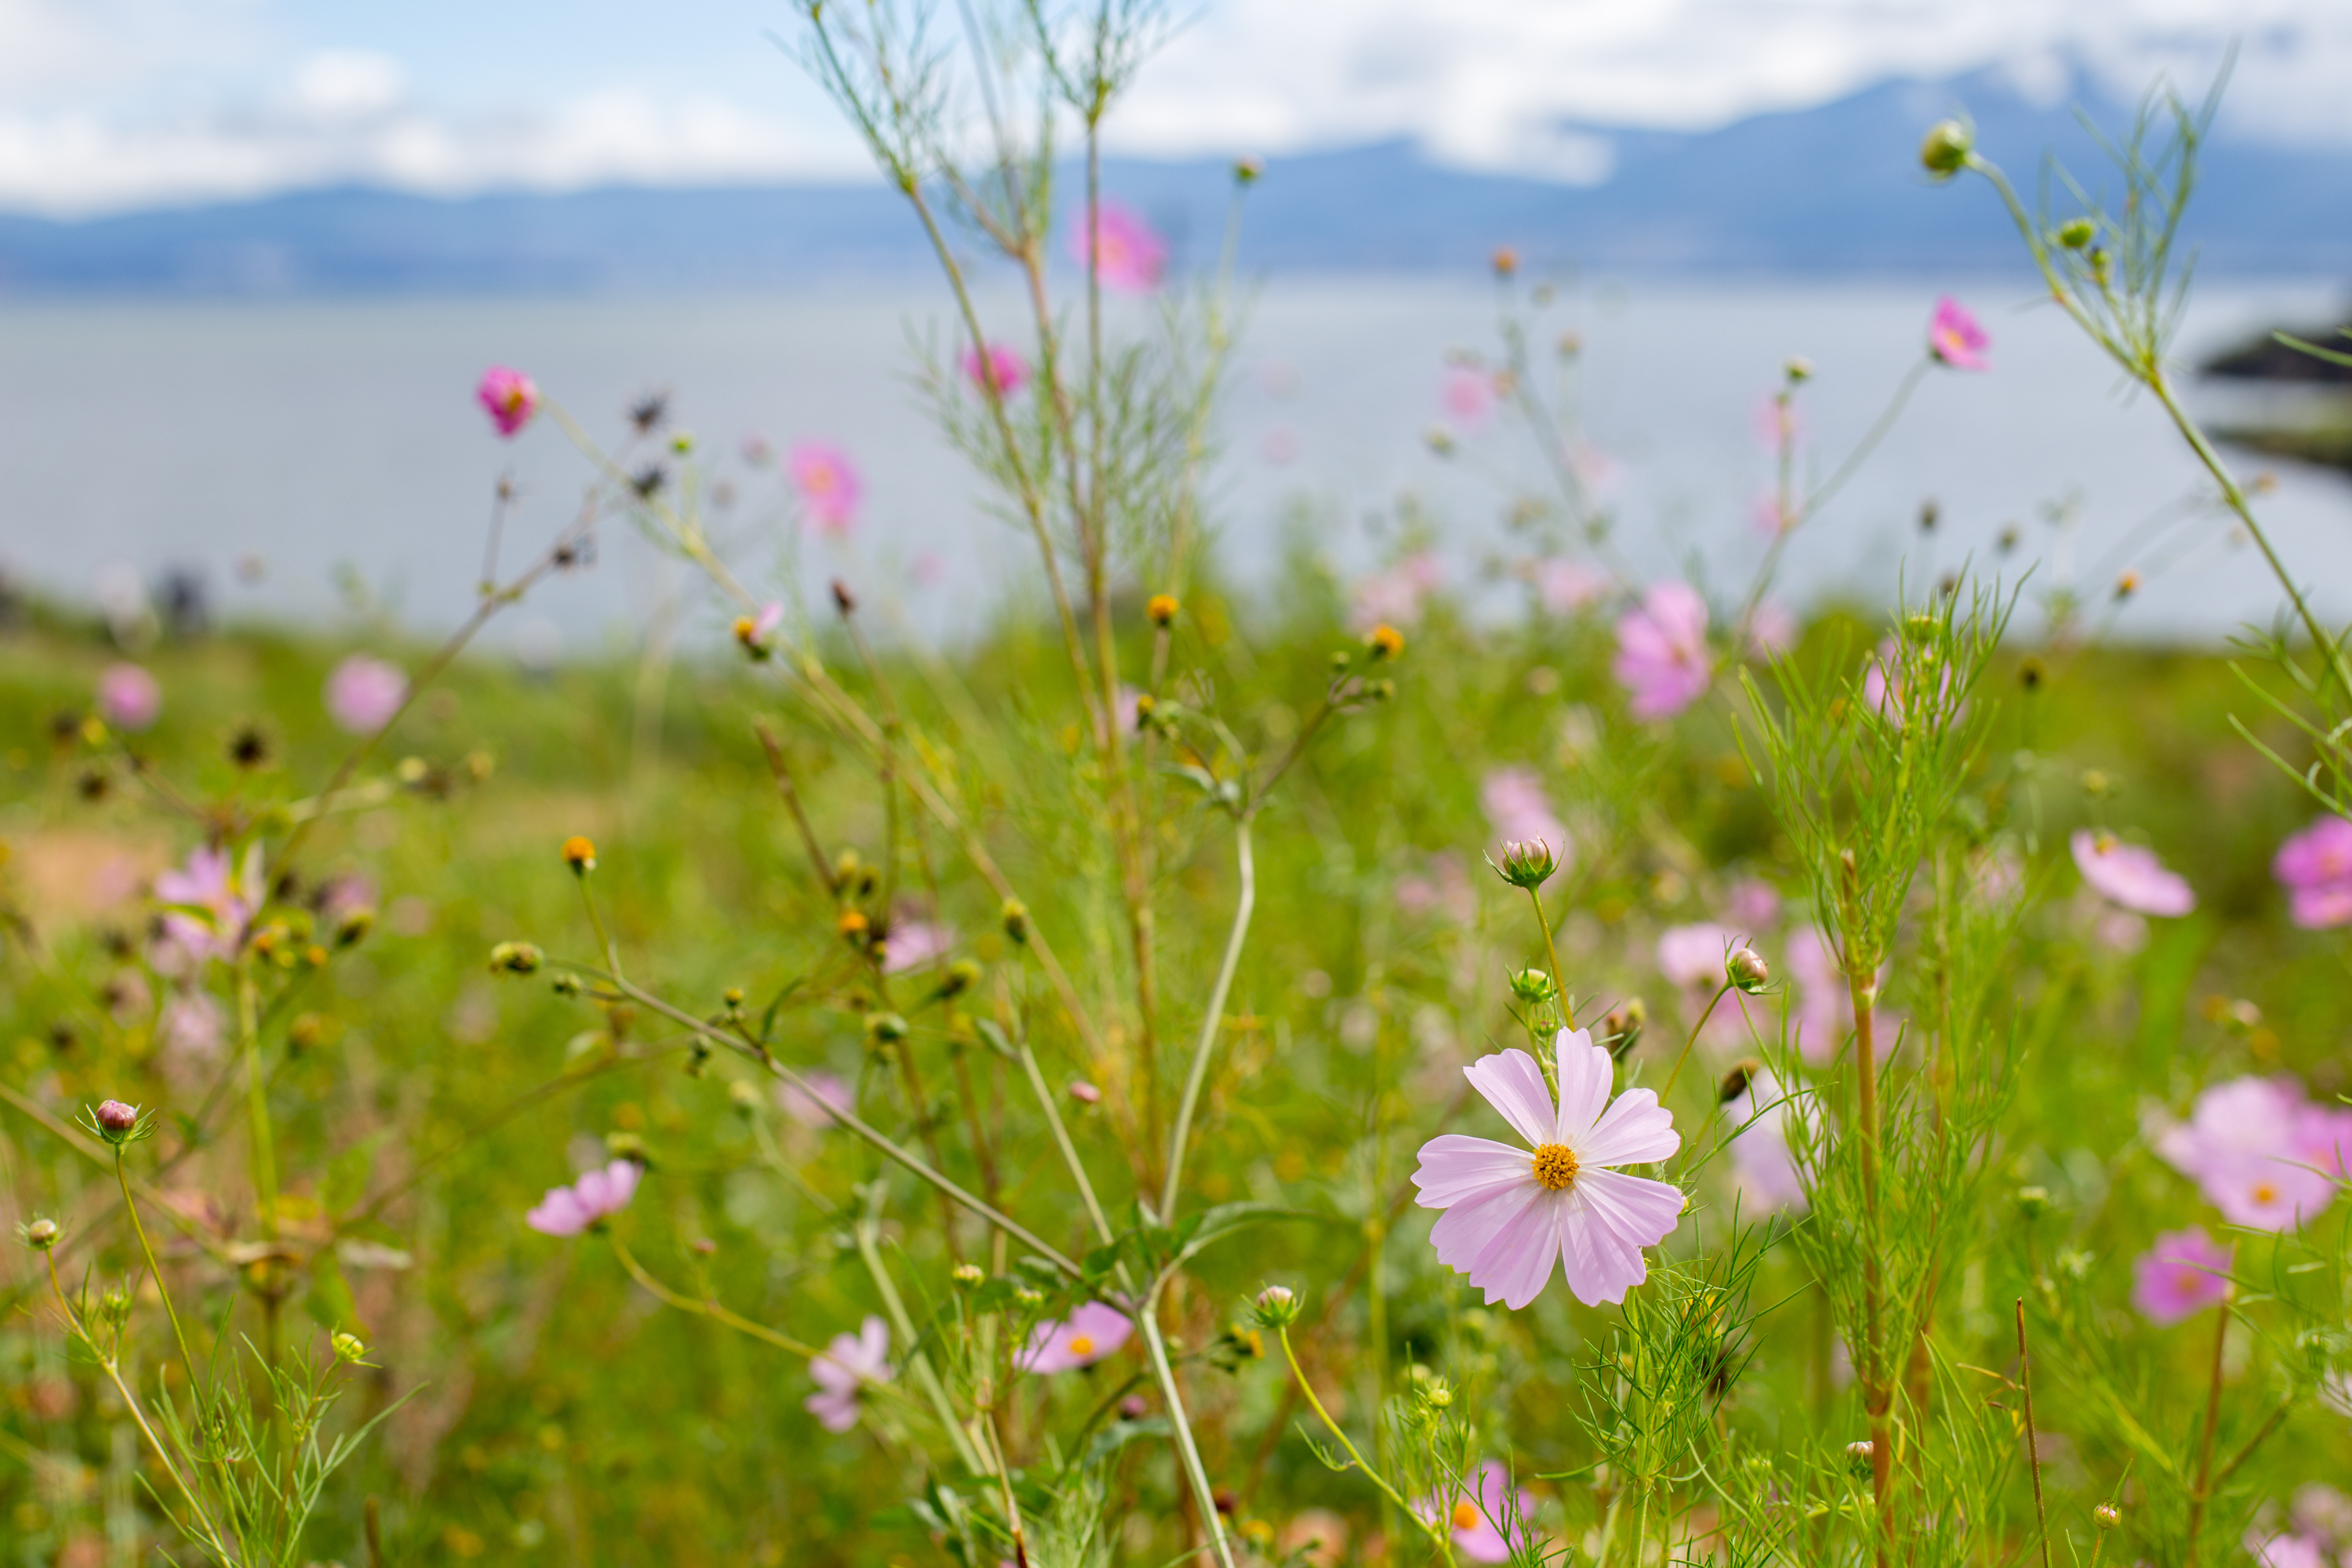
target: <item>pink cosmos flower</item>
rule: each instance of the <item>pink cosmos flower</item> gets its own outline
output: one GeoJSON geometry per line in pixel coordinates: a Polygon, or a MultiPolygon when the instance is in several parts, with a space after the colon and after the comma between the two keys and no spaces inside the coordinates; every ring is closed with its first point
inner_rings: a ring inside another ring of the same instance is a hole
{"type": "Polygon", "coordinates": [[[1750,658],[1768,659],[1793,648],[1798,639],[1800,629],[1796,617],[1787,607],[1775,601],[1765,600],[1756,605],[1748,619],[1745,650],[1750,658]]]}
{"type": "Polygon", "coordinates": [[[1746,1091],[1727,1103],[1722,1110],[1727,1125],[1736,1130],[1729,1149],[1733,1180],[1747,1213],[1804,1212],[1810,1204],[1790,1143],[1789,1120],[1793,1112],[1812,1126],[1811,1100],[1788,1097],[1784,1086],[1768,1070],[1751,1073],[1746,1091]]]}
{"type": "MultiPolygon", "coordinates": [[[[1503,1563],[1510,1559],[1510,1545],[1495,1521],[1503,1515],[1510,1485],[1509,1472],[1502,1463],[1491,1459],[1480,1462],[1473,1494],[1457,1498],[1448,1509],[1433,1495],[1421,1499],[1413,1511],[1424,1521],[1438,1521],[1442,1513],[1452,1529],[1454,1553],[1466,1561],[1484,1563],[1503,1563]]],[[[1522,1519],[1532,1513],[1538,1503],[1533,1494],[1521,1488],[1517,1499],[1522,1519]]]]}
{"type": "Polygon", "coordinates": [[[98,710],[107,721],[124,731],[142,731],[152,724],[160,713],[162,696],[159,684],[148,671],[134,664],[121,661],[107,668],[100,678],[97,698],[98,710]]]}
{"type": "Polygon", "coordinates": [[[897,974],[925,967],[936,961],[952,948],[957,939],[954,930],[937,922],[918,920],[894,921],[889,928],[882,967],[884,974],[897,974]]]}
{"type": "Polygon", "coordinates": [[[500,437],[512,438],[529,423],[540,404],[541,393],[529,376],[507,367],[494,365],[482,375],[477,390],[478,399],[488,414],[500,437]]]}
{"type": "Polygon", "coordinates": [[[218,1056],[226,1037],[226,1019],[220,1005],[205,991],[194,990],[174,993],[164,1004],[156,1022],[156,1038],[164,1052],[207,1061],[218,1056]]]}
{"type": "Polygon", "coordinates": [[[408,679],[398,667],[364,654],[354,654],[342,660],[331,673],[324,693],[325,706],[335,723],[348,733],[370,735],[383,729],[401,710],[408,696],[408,679]]]}
{"type": "Polygon", "coordinates": [[[1020,392],[1031,377],[1031,369],[1024,355],[1008,344],[991,342],[983,351],[969,344],[961,351],[959,361],[961,372],[976,389],[985,392],[992,386],[1002,396],[1010,397],[1020,392]]]}
{"type": "Polygon", "coordinates": [[[1571,846],[1570,830],[1558,816],[1534,769],[1519,765],[1508,765],[1489,770],[1480,785],[1480,804],[1499,841],[1544,842],[1563,865],[1568,861],[1571,846]]]}
{"type": "Polygon", "coordinates": [[[2333,1547],[2352,1546],[2352,1498],[2325,1483],[2310,1482],[2297,1489],[2293,1500],[2291,1517],[2297,1530],[2325,1539],[2333,1547]]]}
{"type": "Polygon", "coordinates": [[[1668,581],[1651,587],[1640,606],[1627,611],[1616,626],[1618,647],[1612,671],[1632,694],[1631,712],[1640,720],[1661,720],[1680,712],[1706,690],[1712,679],[1712,663],[1706,643],[1707,609],[1700,595],[1683,583],[1668,581]]]}
{"type": "Polygon", "coordinates": [[[2352,923],[2352,819],[2333,816],[2322,818],[2282,844],[2273,862],[2273,877],[2290,891],[2291,920],[2304,929],[2328,929],[2352,923]]]}
{"type": "Polygon", "coordinates": [[[1425,874],[1401,876],[1394,888],[1397,907],[1407,915],[1417,916],[1434,910],[1456,921],[1468,921],[1475,913],[1475,894],[1460,858],[1449,853],[1428,856],[1425,874]]]}
{"type": "Polygon", "coordinates": [[[1752,933],[1765,930],[1778,919],[1781,906],[1780,895],[1770,884],[1754,877],[1748,877],[1734,882],[1726,892],[1725,908],[1729,923],[1742,931],[1752,933]]]}
{"type": "Polygon", "coordinates": [[[1938,300],[1928,331],[1928,350],[1935,358],[1950,368],[1979,373],[1990,369],[1987,352],[1990,340],[1972,314],[1948,295],[1938,300]]]}
{"type": "Polygon", "coordinates": [[[2087,829],[2077,830],[2069,840],[2072,856],[2085,882],[2095,890],[2121,908],[2143,914],[2174,917],[2189,914],[2196,906],[2196,899],[2187,881],[2166,868],[2151,850],[2125,844],[2109,834],[2087,829]]]}
{"type": "Polygon", "coordinates": [[[806,441],[795,445],[787,458],[786,469],[804,508],[819,531],[835,538],[845,536],[853,526],[862,500],[863,483],[859,471],[843,448],[824,441],[806,441]]]}
{"type": "Polygon", "coordinates": [[[1414,1177],[1419,1206],[1444,1210],[1431,1234],[1439,1259],[1486,1292],[1486,1300],[1517,1310],[1535,1300],[1560,1262],[1571,1293],[1587,1305],[1621,1302],[1626,1290],[1647,1279],[1643,1248],[1659,1243],[1677,1226],[1684,1194],[1672,1184],[1626,1174],[1612,1167],[1669,1159],[1681,1145],[1671,1117],[1650,1089],[1637,1088],[1610,1101],[1612,1065],[1607,1050],[1591,1043],[1590,1030],[1562,1031],[1555,1040],[1560,1096],[1557,1107],[1535,1058],[1516,1048],[1482,1058],[1463,1069],[1467,1079],[1532,1147],[1532,1151],[1463,1134],[1444,1134],[1423,1146],[1414,1177]]]}
{"type": "Polygon", "coordinates": [[[1607,574],[1582,563],[1564,558],[1550,558],[1533,563],[1530,574],[1544,609],[1551,615],[1567,615],[1583,610],[1599,602],[1607,593],[1611,583],[1607,574]]]}
{"type": "Polygon", "coordinates": [[[1070,257],[1082,267],[1088,265],[1090,249],[1102,286],[1119,293],[1146,293],[1160,284],[1168,258],[1168,246],[1137,213],[1118,204],[1104,200],[1097,210],[1094,244],[1087,246],[1083,217],[1070,236],[1070,257]]]}
{"type": "Polygon", "coordinates": [[[1133,1324],[1126,1314],[1105,1303],[1097,1301],[1079,1305],[1066,1321],[1044,1322],[1035,1328],[1015,1363],[1020,1371],[1048,1375],[1090,1365],[1118,1350],[1133,1333],[1133,1324]]]}
{"type": "Polygon", "coordinates": [[[2306,1534],[2281,1532],[2266,1535],[2256,1527],[2249,1530],[2243,1541],[2247,1552],[2261,1568],[2329,1568],[2326,1541],[2306,1534]]]}
{"type": "Polygon", "coordinates": [[[261,865],[259,845],[249,847],[242,870],[234,872],[227,850],[206,847],[193,851],[184,867],[157,874],[152,890],[157,902],[178,907],[162,916],[167,942],[198,962],[207,957],[233,960],[243,944],[244,933],[261,902],[261,865]]]}
{"type": "Polygon", "coordinates": [[[1440,587],[1444,575],[1443,563],[1433,552],[1422,551],[1407,555],[1389,568],[1360,580],[1353,591],[1349,624],[1361,631],[1382,624],[1409,628],[1421,620],[1424,601],[1440,587]]]}
{"type": "Polygon", "coordinates": [[[803,1126],[820,1131],[833,1126],[835,1121],[835,1111],[853,1109],[855,1097],[849,1086],[836,1075],[821,1069],[801,1074],[808,1087],[806,1090],[788,1082],[780,1082],[775,1094],[781,1108],[803,1126]]]}
{"type": "Polygon", "coordinates": [[[554,1237],[574,1236],[598,1226],[628,1205],[641,1179],[642,1168],[634,1161],[616,1158],[603,1169],[586,1172],[571,1186],[549,1189],[540,1205],[526,1213],[525,1221],[533,1229],[554,1237]]]}
{"type": "Polygon", "coordinates": [[[2200,1185],[2205,1195],[2232,1225],[2275,1231],[2294,1229],[2324,1211],[2333,1200],[2352,1151],[2352,1110],[2310,1105],[2300,1084],[2291,1078],[2243,1078],[2212,1085],[2200,1094],[2187,1123],[2163,1127],[2155,1138],[2158,1153],[2200,1185]]]}
{"type": "Polygon", "coordinates": [[[869,1383],[888,1382],[894,1374],[887,1359],[889,1338],[888,1327],[879,1316],[866,1316],[858,1334],[838,1333],[824,1352],[811,1359],[809,1370],[820,1391],[804,1399],[804,1406],[829,1432],[845,1433],[857,1423],[863,1387],[869,1383]]]}
{"type": "Polygon", "coordinates": [[[2154,1324],[2167,1327],[2227,1299],[2233,1250],[2211,1240],[2200,1226],[2159,1234],[2149,1248],[2134,1262],[2134,1306],[2154,1324]]]}
{"type": "Polygon", "coordinates": [[[1441,383],[1440,400],[1448,419],[1458,428],[1469,429],[1482,423],[1493,410],[1498,398],[1494,374],[1469,364],[1448,367],[1441,383]]]}

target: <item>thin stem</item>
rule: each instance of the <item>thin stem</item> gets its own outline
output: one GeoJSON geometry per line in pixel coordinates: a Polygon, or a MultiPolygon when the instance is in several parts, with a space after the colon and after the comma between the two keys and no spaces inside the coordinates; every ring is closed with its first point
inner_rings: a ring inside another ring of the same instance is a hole
{"type": "Polygon", "coordinates": [[[2019,1381],[2022,1399],[2025,1432],[2039,1529],[2041,1555],[2043,1568],[2052,1568],[2048,1522],[2042,1478],[2031,1384],[2030,1359],[2024,1302],[2021,1297],[2015,1299],[2015,1319],[2019,1357],[2019,1381]]]}
{"type": "Polygon", "coordinates": [[[1542,932],[1555,993],[1559,1004],[1564,1027],[1571,1032],[1576,1028],[1572,1003],[1556,950],[1552,929],[1543,910],[1538,886],[1529,886],[1527,889],[1532,901],[1535,917],[1542,932]]]}
{"type": "Polygon", "coordinates": [[[1300,1366],[1285,1328],[1279,1328],[1276,1334],[1296,1384],[1318,1419],[1346,1452],[1356,1468],[1360,1469],[1396,1509],[1413,1519],[1450,1563],[1454,1561],[1450,1533],[1440,1521],[1420,1519],[1391,1484],[1365,1460],[1348,1435],[1328,1412],[1300,1366]]]}
{"type": "Polygon", "coordinates": [[[1697,1037],[1720,1002],[1733,988],[1727,978],[1714,994],[1689,1033],[1659,1097],[1661,1101],[1670,1096],[1684,1066],[1690,1055],[1697,1037]]]}
{"type": "Polygon", "coordinates": [[[1180,1192],[1191,1127],[1222,1022],[1225,1004],[1246,940],[1255,904],[1255,874],[1250,823],[1245,819],[1237,821],[1235,847],[1239,886],[1234,914],[1218,974],[1213,984],[1171,1135],[1168,1167],[1159,1215],[1163,1222],[1172,1221],[1180,1192]]]}
{"type": "Polygon", "coordinates": [[[196,1367],[169,1289],[131,1194],[121,1145],[116,1145],[114,1163],[125,1209],[130,1217],[148,1268],[156,1280],[192,1388],[194,1384],[196,1367]]]}
{"type": "Polygon", "coordinates": [[[2216,1310],[2217,1319],[2197,1478],[2190,1493],[2184,1568],[2196,1568],[2205,1512],[2211,1493],[2213,1458],[2221,1412],[2225,1347],[2231,1315],[2231,1296],[2227,1293],[2216,1310]]]}
{"type": "Polygon", "coordinates": [[[984,1474],[988,1469],[956,1415],[949,1397],[928,1357],[919,1348],[920,1342],[908,1313],[879,1255],[880,1206],[887,1194],[885,1183],[878,1177],[870,1186],[866,1209],[853,1229],[856,1244],[894,1327],[908,1349],[908,1365],[960,1458],[974,1474],[984,1474]]]}
{"type": "Polygon", "coordinates": [[[607,1231],[606,1236],[617,1258],[633,1279],[668,1306],[714,1321],[804,1359],[813,1359],[824,1353],[817,1349],[736,1313],[714,1300],[691,1298],[665,1285],[646,1271],[616,1234],[607,1231]]]}

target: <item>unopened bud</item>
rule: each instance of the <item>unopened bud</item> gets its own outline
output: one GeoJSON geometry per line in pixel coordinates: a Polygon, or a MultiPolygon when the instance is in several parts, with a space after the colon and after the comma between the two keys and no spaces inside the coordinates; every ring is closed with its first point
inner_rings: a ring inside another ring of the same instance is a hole
{"type": "Polygon", "coordinates": [[[1515,999],[1530,1007],[1548,1003],[1559,994],[1551,974],[1541,969],[1530,967],[1513,973],[1509,978],[1509,986],[1515,999]]]}
{"type": "Polygon", "coordinates": [[[99,1126],[105,1133],[118,1137],[135,1129],[139,1115],[138,1108],[115,1100],[107,1100],[98,1106],[94,1114],[99,1126]]]}
{"type": "Polygon", "coordinates": [[[2038,1185],[2027,1185],[2017,1189],[2016,1199],[2020,1213],[2029,1223],[2042,1217],[2051,1208],[2051,1197],[2047,1188],[2038,1185]]]}
{"type": "Polygon", "coordinates": [[[1029,916],[1026,908],[1019,900],[1008,898],[1003,903],[1000,916],[1003,927],[1007,936],[1017,943],[1026,944],[1029,931],[1029,916]]]}
{"type": "Polygon", "coordinates": [[[1947,119],[1931,127],[1924,139],[1920,152],[1920,161],[1926,170],[1938,178],[1949,178],[1964,166],[1973,148],[1973,132],[1960,121],[1947,119]]]}
{"type": "Polygon", "coordinates": [[[904,1039],[909,1030],[905,1017],[892,1012],[878,1012],[868,1016],[866,1027],[869,1041],[881,1045],[894,1044],[904,1039]]]}
{"type": "Polygon", "coordinates": [[[2095,1526],[2104,1531],[2112,1531],[2120,1527],[2121,1521],[2120,1510],[2114,1503],[2101,1503],[2093,1510],[2093,1517],[2095,1526]]]}
{"type": "Polygon", "coordinates": [[[2095,237],[2096,230],[2094,222],[2089,217],[2076,217],[2062,225],[2056,232],[2055,238],[2060,246],[2070,250],[2083,250],[2090,245],[2095,237]]]}
{"type": "Polygon", "coordinates": [[[338,921],[335,932],[335,940],[338,946],[348,947],[355,945],[370,933],[376,918],[375,911],[371,909],[361,908],[346,911],[338,921]]]}
{"type": "Polygon", "coordinates": [[[1246,186],[1254,184],[1263,176],[1264,169],[1263,160],[1254,157],[1244,157],[1236,160],[1234,165],[1234,175],[1237,184],[1246,186]]]}
{"type": "Polygon", "coordinates": [[[1531,889],[1539,886],[1552,876],[1558,868],[1558,856],[1546,840],[1538,838],[1534,840],[1508,840],[1500,845],[1500,859],[1489,862],[1505,881],[1516,887],[1531,889]]]}
{"type": "Polygon", "coordinates": [[[854,613],[857,606],[857,601],[854,593],[842,579],[834,578],[830,585],[832,597],[839,613],[845,616],[854,613]]]}
{"type": "Polygon", "coordinates": [[[1847,1444],[1845,1451],[1851,1468],[1858,1475],[1868,1474],[1872,1468],[1875,1445],[1870,1439],[1862,1439],[1847,1444]]]}
{"type": "Polygon", "coordinates": [[[1286,1328],[1297,1321],[1300,1309],[1300,1303],[1295,1292],[1287,1287],[1273,1284],[1264,1288],[1255,1299],[1255,1318],[1261,1327],[1275,1329],[1286,1328]]]}
{"type": "Polygon", "coordinates": [[[46,1251],[55,1247],[59,1237],[60,1231],[57,1222],[52,1219],[43,1217],[35,1219],[23,1227],[22,1235],[26,1244],[36,1250],[46,1251]]]}
{"type": "Polygon", "coordinates": [[[542,952],[533,944],[521,942],[503,942],[495,945],[491,951],[488,967],[493,973],[530,974],[538,971],[543,961],[542,952]]]}
{"type": "Polygon", "coordinates": [[[1752,1058],[1737,1062],[1725,1075],[1718,1086],[1719,1102],[1727,1104],[1748,1093],[1763,1068],[1761,1062],[1752,1058]]]}
{"type": "Polygon", "coordinates": [[[1792,356],[1784,363],[1784,376],[1790,385],[1801,384],[1813,375],[1813,366],[1810,360],[1802,356],[1792,356]]]}
{"type": "Polygon", "coordinates": [[[1098,1103],[1101,1099],[1101,1089],[1085,1079],[1075,1079],[1067,1086],[1067,1093],[1074,1099],[1084,1104],[1092,1105],[1098,1103]]]}
{"type": "Polygon", "coordinates": [[[1612,1058],[1621,1059],[1639,1039],[1646,1021],[1646,1005],[1641,998],[1635,996],[1603,1016],[1601,1031],[1612,1058]]]}
{"type": "Polygon", "coordinates": [[[1769,966],[1752,948],[1743,945],[1732,949],[1727,956],[1725,967],[1727,979],[1734,987],[1747,994],[1759,994],[1768,988],[1771,980],[1769,966]]]}
{"type": "Polygon", "coordinates": [[[762,1098],[757,1086],[746,1079],[736,1079],[730,1086],[730,1099],[736,1110],[748,1115],[755,1112],[760,1109],[762,1098]]]}
{"type": "Polygon", "coordinates": [[[962,994],[979,983],[982,971],[975,961],[966,958],[954,961],[946,968],[936,994],[941,999],[950,998],[962,994]]]}
{"type": "Polygon", "coordinates": [[[334,1333],[331,1338],[331,1348],[339,1360],[352,1363],[361,1363],[367,1352],[367,1346],[355,1335],[346,1331],[334,1333]]]}

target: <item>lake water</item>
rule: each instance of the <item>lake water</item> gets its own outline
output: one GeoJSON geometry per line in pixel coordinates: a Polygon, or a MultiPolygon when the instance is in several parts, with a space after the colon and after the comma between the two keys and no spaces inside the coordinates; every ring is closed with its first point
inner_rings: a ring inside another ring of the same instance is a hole
{"type": "MultiPolygon", "coordinates": [[[[669,388],[676,417],[730,466],[744,435],[836,440],[865,469],[866,506],[852,541],[803,546],[812,583],[839,571],[928,634],[954,636],[1029,572],[1025,540],[982,510],[971,474],[929,427],[911,387],[908,332],[945,331],[945,298],[907,282],[873,289],[736,298],[61,304],[0,307],[0,569],[84,598],[104,573],[194,567],[220,610],[329,620],[350,613],[337,582],[356,580],[412,625],[445,626],[468,608],[494,483],[510,471],[523,496],[507,531],[509,561],[564,521],[586,470],[544,418],[510,447],[491,437],[469,391],[486,363],[518,364],[600,433],[644,390],[669,388]]],[[[2279,596],[2258,560],[2209,517],[2180,523],[2151,552],[2127,546],[2134,531],[2199,489],[2198,471],[2152,405],[2125,396],[2113,369],[2021,280],[1954,287],[1993,334],[1993,372],[1930,374],[1879,452],[1792,549],[1786,580],[1792,600],[1927,581],[1969,553],[1989,563],[2006,528],[2022,539],[2004,571],[2037,562],[2037,585],[2073,581],[2100,597],[2126,565],[2147,579],[2111,627],[2121,637],[2208,640],[2274,615],[2279,596]],[[1930,498],[1943,521],[1924,542],[1914,521],[1930,498]]],[[[1754,518],[1772,475],[1758,415],[1790,354],[1813,363],[1802,414],[1809,466],[1832,468],[1917,357],[1937,288],[1915,283],[1734,287],[1615,280],[1567,294],[1543,318],[1542,343],[1572,328],[1584,340],[1585,412],[1625,552],[1645,574],[1700,560],[1710,583],[1740,583],[1762,549],[1754,518]]],[[[1450,460],[1426,448],[1448,351],[1493,349],[1493,295],[1480,280],[1278,279],[1258,290],[1234,371],[1213,511],[1224,558],[1242,581],[1263,580],[1302,500],[1343,573],[1367,569],[1385,547],[1370,520],[1413,498],[1458,585],[1513,547],[1502,521],[1511,485],[1540,477],[1535,447],[1500,415],[1471,431],[1450,460]]],[[[608,524],[594,570],[551,583],[493,634],[489,646],[546,654],[625,637],[683,576],[608,524]]],[[[2352,616],[2352,482],[2328,472],[2246,459],[2278,475],[2262,507],[2285,555],[2337,616],[2352,616]]],[[[2205,289],[2179,340],[2184,358],[2259,326],[2325,317],[2337,300],[2329,283],[2205,289]]],[[[754,577],[773,574],[777,541],[753,477],[733,548],[754,577]]]]}

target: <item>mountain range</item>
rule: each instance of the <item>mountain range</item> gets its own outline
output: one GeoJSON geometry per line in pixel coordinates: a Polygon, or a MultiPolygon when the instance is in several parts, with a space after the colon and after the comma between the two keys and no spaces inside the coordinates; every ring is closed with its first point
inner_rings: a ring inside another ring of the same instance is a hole
{"type": "MultiPolygon", "coordinates": [[[[1407,271],[1475,268],[1500,245],[1513,245],[1530,265],[1723,277],[1789,278],[2010,271],[2023,264],[2020,246],[1991,189],[1973,177],[1938,187],[1921,174],[1916,151],[1927,124],[1955,111],[1971,116],[1982,145],[2032,198],[2052,151],[2095,193],[2118,184],[2074,106],[2111,128],[2131,113],[2079,83],[2072,98],[2037,102],[1990,71],[1949,82],[1891,81],[1818,108],[1757,116],[1701,134],[1563,125],[1560,134],[1597,153],[1607,177],[1581,184],[1441,166],[1402,141],[1272,159],[1249,197],[1242,264],[1257,272],[1407,271]]],[[[877,183],[487,195],[456,200],[361,187],[302,192],[247,202],[68,221],[0,215],[0,299],[71,295],[257,296],[755,289],[866,279],[927,266],[921,235],[896,195],[877,183]]],[[[2282,145],[2219,136],[2209,144],[2185,237],[2205,274],[2352,277],[2352,148],[2282,145]]],[[[1105,189],[1160,228],[1179,271],[1213,260],[1233,183],[1229,161],[1106,160],[1105,189]]]]}

